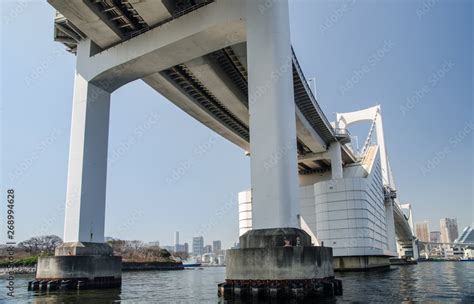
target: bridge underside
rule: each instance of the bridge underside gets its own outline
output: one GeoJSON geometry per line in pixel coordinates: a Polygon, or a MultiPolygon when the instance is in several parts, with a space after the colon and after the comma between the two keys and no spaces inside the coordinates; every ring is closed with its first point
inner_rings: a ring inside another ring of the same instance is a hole
{"type": "MultiPolygon", "coordinates": [[[[247,63],[247,49],[245,41],[228,46],[174,65],[162,70],[151,72],[141,79],[159,93],[202,123],[246,151],[250,151],[249,138],[249,119],[247,63]]],[[[70,51],[77,52],[77,44],[86,37],[92,40],[97,47],[96,53],[104,52],[125,41],[130,40],[144,33],[168,26],[175,20],[186,17],[207,6],[216,5],[225,1],[207,1],[201,0],[183,1],[154,1],[150,0],[112,1],[77,1],[48,0],[61,14],[56,17],[55,39],[69,47],[70,51]]],[[[323,153],[328,149],[329,144],[337,139],[332,127],[319,107],[294,54],[291,61],[296,109],[297,137],[297,151],[300,159],[298,166],[300,175],[328,171],[331,165],[329,157],[323,153]]],[[[342,146],[343,163],[352,163],[357,160],[349,148],[342,146]]],[[[238,34],[231,31],[226,34],[231,41],[238,34]]]]}
{"type": "MultiPolygon", "coordinates": [[[[178,65],[142,79],[150,86],[205,125],[246,151],[250,151],[249,138],[249,104],[246,52],[246,43],[240,43],[178,65]]],[[[315,109],[312,95],[297,64],[295,57],[292,65],[296,107],[297,141],[297,151],[300,158],[299,163],[299,173],[305,174],[330,170],[330,156],[321,157],[331,142],[335,140],[328,123],[315,109]],[[318,154],[320,157],[310,157],[318,154]]],[[[348,163],[354,162],[355,158],[348,148],[343,148],[343,162],[348,163]]]]}

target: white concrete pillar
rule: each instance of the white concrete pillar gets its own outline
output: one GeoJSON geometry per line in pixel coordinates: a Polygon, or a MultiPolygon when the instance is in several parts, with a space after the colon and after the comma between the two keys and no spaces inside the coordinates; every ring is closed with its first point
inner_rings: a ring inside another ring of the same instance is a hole
{"type": "Polygon", "coordinates": [[[383,122],[381,113],[379,107],[379,114],[377,115],[375,123],[376,129],[377,142],[379,146],[381,158],[381,167],[382,171],[383,183],[390,186],[393,189],[395,189],[390,178],[388,161],[388,157],[386,153],[386,149],[384,137],[383,122]]]}
{"type": "Polygon", "coordinates": [[[296,129],[290,33],[288,0],[247,0],[247,48],[249,83],[249,98],[251,153],[251,174],[253,205],[253,229],[288,227],[299,228],[297,215],[299,214],[296,142],[296,129]]]}
{"type": "Polygon", "coordinates": [[[417,242],[415,241],[417,240],[413,240],[412,242],[413,250],[413,258],[416,260],[420,259],[419,258],[419,247],[417,242]]]}
{"type": "Polygon", "coordinates": [[[394,219],[394,215],[393,206],[394,202],[391,200],[386,200],[385,203],[385,212],[386,222],[387,240],[388,250],[392,252],[397,252],[396,239],[395,224],[394,219]]]}
{"type": "Polygon", "coordinates": [[[89,51],[88,46],[81,45],[78,50],[78,65],[76,73],[73,99],[69,162],[67,188],[67,202],[65,212],[64,242],[90,242],[99,243],[104,242],[107,158],[110,102],[110,93],[88,82],[78,71],[84,67],[79,67],[80,57],[88,55],[83,53],[89,51]]]}
{"type": "Polygon", "coordinates": [[[342,155],[341,152],[341,144],[338,142],[333,142],[330,144],[329,151],[330,156],[331,160],[331,163],[332,179],[342,179],[343,177],[342,155]]]}

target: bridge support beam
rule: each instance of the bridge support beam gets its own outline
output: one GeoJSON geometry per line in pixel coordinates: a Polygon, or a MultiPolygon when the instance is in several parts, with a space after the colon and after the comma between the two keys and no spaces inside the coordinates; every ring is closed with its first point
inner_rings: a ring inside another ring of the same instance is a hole
{"type": "Polygon", "coordinates": [[[67,201],[65,211],[64,243],[56,249],[54,257],[40,257],[36,275],[37,280],[60,282],[62,280],[67,280],[77,285],[81,281],[84,287],[112,287],[119,286],[121,282],[121,258],[113,256],[112,248],[104,242],[107,159],[109,124],[110,100],[110,93],[103,89],[85,80],[80,71],[86,67],[81,65],[83,56],[89,56],[91,45],[90,41],[85,41],[78,46],[77,68],[74,89],[67,190],[67,201]]]}
{"type": "Polygon", "coordinates": [[[248,69],[250,126],[251,168],[251,181],[252,185],[254,229],[261,229],[287,227],[298,227],[298,182],[296,144],[296,124],[295,115],[288,115],[295,112],[291,49],[289,28],[288,1],[273,1],[269,7],[267,1],[247,1],[247,45],[248,69]]]}
{"type": "Polygon", "coordinates": [[[252,201],[252,223],[253,229],[240,236],[241,249],[227,251],[228,261],[226,269],[226,282],[219,286],[220,294],[224,296],[241,297],[245,294],[257,297],[307,297],[314,296],[318,291],[317,286],[330,285],[332,294],[340,292],[340,282],[335,281],[332,263],[332,249],[312,246],[310,236],[299,227],[299,207],[296,138],[296,127],[295,112],[289,20],[288,0],[273,1],[270,3],[266,0],[247,0],[247,46],[249,93],[252,201]]]}
{"type": "Polygon", "coordinates": [[[341,152],[341,144],[338,142],[332,142],[329,148],[329,152],[331,160],[331,165],[332,179],[342,179],[343,177],[342,155],[341,152]]]}

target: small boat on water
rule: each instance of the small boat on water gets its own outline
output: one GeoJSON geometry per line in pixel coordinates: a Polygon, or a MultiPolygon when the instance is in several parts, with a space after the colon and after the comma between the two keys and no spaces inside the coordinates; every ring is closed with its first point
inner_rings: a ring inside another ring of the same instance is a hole
{"type": "Polygon", "coordinates": [[[200,267],[202,264],[196,260],[186,260],[182,261],[183,265],[185,268],[189,268],[200,267]]]}
{"type": "Polygon", "coordinates": [[[461,262],[474,262],[474,258],[472,257],[464,257],[459,260],[461,262]]]}
{"type": "Polygon", "coordinates": [[[199,267],[203,264],[199,263],[195,263],[187,264],[183,263],[183,266],[186,268],[199,267]]]}

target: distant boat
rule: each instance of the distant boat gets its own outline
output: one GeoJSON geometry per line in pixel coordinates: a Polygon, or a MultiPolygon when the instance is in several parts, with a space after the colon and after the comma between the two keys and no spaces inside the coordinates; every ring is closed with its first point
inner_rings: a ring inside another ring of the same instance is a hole
{"type": "Polygon", "coordinates": [[[462,262],[474,262],[474,258],[472,257],[464,258],[464,257],[459,260],[462,262]]]}
{"type": "Polygon", "coordinates": [[[186,268],[201,267],[199,266],[203,265],[195,260],[185,260],[182,262],[184,267],[186,268]]]}
{"type": "Polygon", "coordinates": [[[183,262],[183,266],[186,268],[199,267],[202,265],[201,263],[185,264],[183,262]]]}

